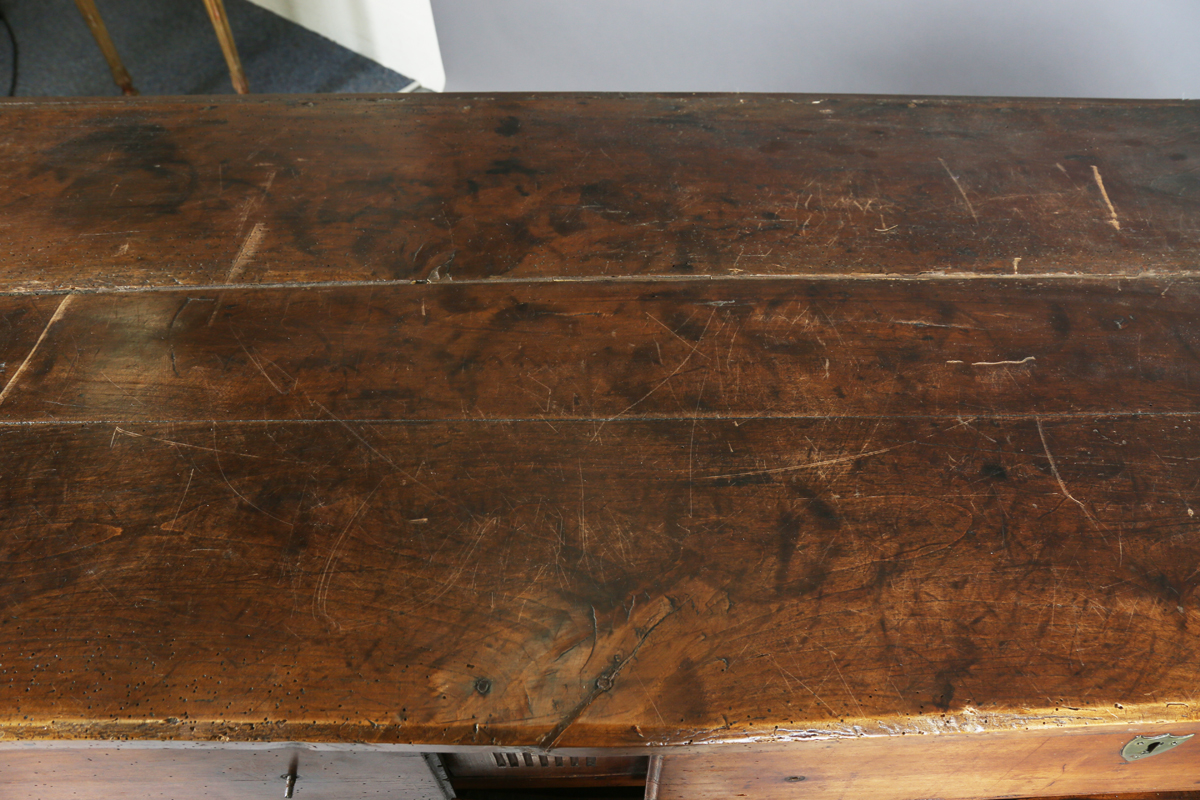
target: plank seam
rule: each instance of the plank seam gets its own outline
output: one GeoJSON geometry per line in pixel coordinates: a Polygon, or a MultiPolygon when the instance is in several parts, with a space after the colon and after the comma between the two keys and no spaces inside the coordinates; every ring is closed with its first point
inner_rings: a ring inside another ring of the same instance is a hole
{"type": "Polygon", "coordinates": [[[1200,269],[1168,272],[1148,271],[1136,273],[1037,273],[1017,274],[999,273],[937,272],[910,274],[867,273],[751,274],[695,276],[649,275],[624,276],[546,277],[427,281],[422,279],[338,281],[306,281],[248,284],[230,283],[163,286],[120,286],[98,287],[74,286],[51,289],[0,289],[0,297],[29,297],[75,295],[99,295],[241,291],[288,289],[369,288],[415,286],[442,286],[536,285],[564,283],[632,284],[665,283],[683,284],[752,281],[918,283],[936,281],[989,281],[1013,283],[1044,281],[1081,282],[1140,281],[1200,279],[1200,269]]]}
{"type": "Polygon", "coordinates": [[[690,425],[697,421],[720,422],[868,420],[900,421],[921,420],[956,422],[960,425],[977,420],[1035,421],[1106,419],[1183,419],[1200,418],[1200,411],[1130,411],[1077,411],[1067,412],[887,415],[875,414],[831,414],[712,416],[673,416],[661,415],[619,418],[601,417],[506,417],[485,418],[457,417],[400,419],[392,418],[340,418],[336,419],[278,418],[235,418],[219,419],[192,417],[144,419],[130,418],[13,420],[0,420],[0,428],[28,427],[134,425],[175,425],[192,423],[237,425],[242,424],[282,425],[287,424],[320,424],[345,426],[349,424],[373,425],[488,424],[541,423],[547,422],[593,424],[631,424],[657,422],[676,422],[690,425]]]}

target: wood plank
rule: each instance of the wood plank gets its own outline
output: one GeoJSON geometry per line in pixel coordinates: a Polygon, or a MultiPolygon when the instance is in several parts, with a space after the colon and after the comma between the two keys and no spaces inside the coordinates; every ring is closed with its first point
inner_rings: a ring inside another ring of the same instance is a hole
{"type": "Polygon", "coordinates": [[[807,96],[409,96],[181,101],[9,101],[0,106],[0,186],[1,288],[38,289],[87,286],[355,280],[476,279],[619,275],[1026,273],[1130,274],[1195,270],[1200,246],[1197,212],[1200,115],[1190,102],[860,98],[807,96]]]}
{"type": "Polygon", "coordinates": [[[597,438],[587,422],[280,423],[26,424],[4,426],[0,438],[23,478],[0,484],[4,509],[0,583],[5,735],[19,738],[102,737],[417,742],[427,745],[639,746],[819,735],[1020,729],[1046,724],[1161,723],[1189,719],[1197,657],[1196,489],[1200,484],[1193,415],[1032,419],[616,420],[597,438]]]}
{"type": "MultiPolygon", "coordinates": [[[[86,294],[40,299],[35,327],[58,315],[35,350],[13,353],[9,363],[28,362],[0,405],[0,420],[384,419],[592,419],[598,434],[610,419],[657,417],[949,416],[1194,411],[1200,388],[1200,330],[1194,321],[1200,288],[1198,279],[1064,280],[769,280],[362,286],[86,294]]],[[[30,301],[0,296],[0,314],[17,315],[30,301]]]]}
{"type": "Polygon", "coordinates": [[[0,742],[0,793],[5,797],[44,800],[74,800],[80,797],[120,797],[129,800],[158,800],[165,797],[217,800],[262,800],[284,797],[285,777],[294,765],[296,773],[295,796],[312,800],[443,800],[444,796],[421,754],[388,752],[364,747],[338,749],[306,746],[293,743],[232,747],[148,747],[141,743],[40,742],[16,744],[0,742]]]}
{"type": "MultiPolygon", "coordinates": [[[[764,800],[790,800],[801,797],[823,800],[852,797],[868,800],[918,800],[933,797],[955,800],[1028,797],[1068,797],[1105,792],[1088,800],[1192,800],[1199,784],[1196,777],[1197,752],[1184,745],[1167,754],[1129,763],[1119,755],[1123,745],[1146,728],[1102,725],[1098,729],[971,733],[946,736],[872,737],[814,742],[790,746],[771,746],[740,752],[735,748],[716,752],[673,755],[664,759],[659,800],[686,800],[697,797],[749,797],[764,800]]],[[[1162,729],[1186,734],[1200,732],[1200,724],[1189,722],[1162,729]]]]}

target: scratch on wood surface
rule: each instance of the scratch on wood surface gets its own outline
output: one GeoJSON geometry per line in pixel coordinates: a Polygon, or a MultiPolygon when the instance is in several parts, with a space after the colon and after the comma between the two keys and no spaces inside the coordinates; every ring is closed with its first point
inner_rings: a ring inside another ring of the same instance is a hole
{"type": "Polygon", "coordinates": [[[227,275],[226,282],[233,282],[241,275],[250,259],[254,256],[267,232],[267,228],[264,223],[259,222],[255,224],[244,240],[227,275]]]}
{"type": "Polygon", "coordinates": [[[1019,274],[1019,264],[1023,257],[1014,257],[1012,262],[1013,270],[1013,274],[1019,274]]]}
{"type": "MultiPolygon", "coordinates": [[[[976,362],[971,362],[971,366],[991,366],[1014,365],[1022,365],[1036,360],[1036,356],[1029,356],[1019,360],[986,361],[976,362]]],[[[946,363],[963,363],[961,362],[948,362],[946,363]]]]}
{"type": "Polygon", "coordinates": [[[939,323],[935,323],[919,320],[908,320],[890,319],[889,324],[912,326],[920,328],[938,328],[951,329],[974,330],[980,330],[976,327],[956,324],[939,323]]]}
{"type": "Polygon", "coordinates": [[[176,526],[182,506],[186,499],[195,471],[194,466],[190,471],[190,473],[172,521],[169,526],[162,528],[167,531],[176,532],[176,526]]]}
{"type": "Polygon", "coordinates": [[[773,474],[824,467],[849,462],[890,452],[913,443],[913,442],[865,452],[860,452],[835,458],[784,467],[708,476],[704,476],[705,481],[773,474]]]}
{"type": "Polygon", "coordinates": [[[858,710],[860,717],[866,716],[854,693],[841,671],[837,663],[834,653],[829,651],[830,660],[848,695],[858,710]]]}
{"type": "MultiPolygon", "coordinates": [[[[291,528],[295,528],[295,523],[281,518],[271,513],[260,507],[240,492],[238,490],[229,479],[224,470],[220,458],[220,451],[214,447],[212,450],[219,474],[224,482],[236,498],[255,510],[264,515],[291,528]]],[[[216,429],[215,424],[212,430],[214,445],[216,444],[216,429]]]]}
{"type": "Polygon", "coordinates": [[[635,676],[644,695],[650,704],[659,720],[660,725],[665,726],[667,723],[651,693],[647,689],[640,676],[635,676]]]}
{"type": "Polygon", "coordinates": [[[592,636],[592,645],[588,657],[580,669],[581,674],[594,655],[598,639],[598,621],[594,605],[591,606],[592,636]]]}
{"type": "Polygon", "coordinates": [[[344,420],[336,416],[320,403],[310,399],[310,403],[314,406],[319,409],[331,419],[337,422],[342,426],[371,452],[380,458],[393,468],[402,474],[415,480],[415,477],[409,476],[394,463],[394,461],[371,445],[366,439],[357,432],[344,420]]]}
{"type": "Polygon", "coordinates": [[[301,390],[312,406],[321,410],[327,417],[340,425],[372,453],[380,458],[399,474],[424,489],[432,495],[446,502],[450,502],[447,498],[419,479],[420,467],[414,473],[410,473],[403,469],[390,458],[373,446],[346,421],[336,416],[328,409],[320,403],[310,398],[301,390]]]}
{"type": "Polygon", "coordinates": [[[706,372],[699,391],[695,410],[693,415],[689,439],[688,462],[688,517],[694,516],[694,445],[696,425],[699,417],[699,411],[709,372],[706,372]]]}
{"type": "Polygon", "coordinates": [[[355,521],[382,484],[382,479],[362,502],[351,516],[349,520],[336,540],[327,558],[314,593],[313,608],[314,618],[321,618],[332,627],[340,630],[341,626],[328,614],[327,601],[334,566],[342,548],[345,539],[355,521]]]}
{"type": "Polygon", "coordinates": [[[219,454],[231,455],[240,458],[270,461],[278,463],[288,463],[293,464],[299,462],[289,459],[282,459],[224,449],[214,448],[152,436],[127,430],[116,425],[110,444],[110,449],[118,435],[134,438],[143,438],[147,440],[175,447],[187,448],[197,450],[219,454]]]}
{"type": "Polygon", "coordinates": [[[118,426],[115,426],[110,442],[109,448],[113,449],[117,435],[129,436],[137,438],[141,438],[141,434],[139,434],[127,431],[118,426]]]}
{"type": "Polygon", "coordinates": [[[1094,179],[1097,185],[1110,214],[1110,218],[1108,222],[1115,230],[1120,230],[1120,224],[1117,213],[1113,205],[1105,188],[1101,174],[1096,166],[1091,167],[1094,179]]]}
{"type": "MultiPolygon", "coordinates": [[[[640,398],[630,404],[613,416],[603,420],[597,428],[590,441],[595,441],[599,436],[601,431],[606,424],[622,416],[648,398],[669,381],[683,369],[698,350],[693,348],[682,361],[665,377],[640,398]]],[[[697,349],[716,314],[716,309],[714,309],[697,339],[697,349]]]]}
{"type": "Polygon", "coordinates": [[[272,170],[269,174],[263,186],[263,194],[248,199],[243,205],[242,213],[240,216],[237,228],[238,232],[244,229],[246,222],[253,211],[261,202],[270,189],[277,172],[276,170],[272,170]]]}
{"type": "Polygon", "coordinates": [[[586,496],[585,491],[585,480],[582,471],[582,463],[580,459],[578,465],[580,484],[580,502],[578,519],[580,544],[580,551],[585,561],[588,557],[587,550],[586,496]]]}
{"type": "Polygon", "coordinates": [[[60,303],[34,344],[30,351],[0,392],[0,404],[2,404],[12,390],[47,336],[52,326],[63,317],[74,296],[73,294],[67,294],[60,303]]]}
{"type": "MultiPolygon", "coordinates": [[[[472,542],[465,553],[458,559],[455,567],[442,583],[442,587],[434,593],[425,597],[422,602],[412,607],[409,613],[414,614],[426,607],[438,602],[444,596],[453,589],[464,589],[458,583],[460,577],[466,570],[483,539],[492,526],[498,523],[499,518],[492,516],[478,525],[478,530],[472,542]]],[[[440,545],[433,555],[440,551],[440,545]]],[[[476,571],[479,563],[475,563],[476,571]]]]}
{"type": "MultiPolygon", "coordinates": [[[[279,386],[269,375],[258,359],[245,345],[235,331],[234,336],[239,345],[250,361],[262,375],[271,386],[280,394],[284,395],[289,394],[290,390],[286,390],[279,386]]],[[[293,389],[298,381],[293,378],[275,364],[268,359],[264,358],[262,360],[266,361],[287,378],[293,382],[293,389]]]]}
{"type": "Polygon", "coordinates": [[[708,358],[707,354],[698,352],[699,344],[693,345],[656,317],[646,311],[646,316],[666,330],[686,347],[690,348],[693,352],[697,353],[703,357],[708,358]]]}
{"type": "Polygon", "coordinates": [[[975,222],[978,223],[978,217],[974,208],[958,178],[951,171],[943,159],[937,158],[953,182],[963,199],[975,222]]]}
{"type": "Polygon", "coordinates": [[[789,695],[792,690],[787,678],[790,677],[812,695],[815,700],[826,708],[833,716],[837,716],[837,712],[830,706],[824,700],[819,694],[810,687],[801,679],[792,673],[784,669],[772,652],[761,654],[770,658],[783,679],[789,695]]]}
{"type": "Polygon", "coordinates": [[[1082,511],[1091,524],[1095,527],[1105,541],[1107,540],[1102,527],[1086,506],[1071,494],[1062,478],[1048,444],[1041,419],[1035,417],[1035,422],[1052,475],[1058,484],[1061,492],[1065,498],[1076,504],[1082,511]]]}
{"type": "Polygon", "coordinates": [[[600,696],[614,687],[615,681],[621,672],[636,656],[641,648],[658,627],[679,609],[672,601],[670,610],[653,622],[639,638],[628,656],[623,659],[615,657],[612,665],[598,676],[592,688],[575,707],[570,710],[556,726],[544,736],[539,744],[542,749],[549,749],[554,747],[566,731],[600,696]]]}

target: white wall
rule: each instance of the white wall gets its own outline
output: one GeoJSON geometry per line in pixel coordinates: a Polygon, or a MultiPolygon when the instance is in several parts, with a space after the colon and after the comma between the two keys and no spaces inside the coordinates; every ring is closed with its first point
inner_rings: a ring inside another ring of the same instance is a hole
{"type": "Polygon", "coordinates": [[[434,0],[433,7],[450,90],[745,91],[1149,97],[1200,97],[1200,0],[732,0],[434,0]]]}
{"type": "Polygon", "coordinates": [[[429,0],[250,0],[257,4],[406,76],[414,79],[427,88],[441,91],[445,85],[445,78],[436,30],[429,0]]]}

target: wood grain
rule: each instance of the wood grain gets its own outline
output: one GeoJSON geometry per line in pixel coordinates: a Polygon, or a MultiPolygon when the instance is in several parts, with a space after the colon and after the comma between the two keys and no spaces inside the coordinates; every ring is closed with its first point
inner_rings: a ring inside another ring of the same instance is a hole
{"type": "MultiPolygon", "coordinates": [[[[1136,727],[1104,726],[1086,731],[1039,730],[1003,733],[976,733],[957,736],[866,738],[758,748],[753,752],[691,753],[663,759],[661,800],[683,800],[696,797],[750,797],[765,800],[789,800],[800,797],[822,800],[851,797],[911,800],[934,797],[956,800],[1026,797],[1076,797],[1104,789],[1094,800],[1191,800],[1200,785],[1195,771],[1200,758],[1191,748],[1136,762],[1125,762],[1120,755],[1121,747],[1135,735],[1148,731],[1136,727]]],[[[1184,734],[1200,732],[1196,723],[1169,728],[1184,734]]]]}
{"type": "Polygon", "coordinates": [[[138,100],[115,108],[92,100],[1,104],[0,167],[6,198],[0,205],[0,286],[37,288],[342,280],[485,279],[578,276],[800,274],[1128,274],[1194,271],[1200,242],[1196,221],[1200,120],[1194,103],[751,96],[395,96],[204,101],[138,100]]]}
{"type": "MultiPolygon", "coordinates": [[[[598,433],[610,419],[751,417],[1048,415],[1088,413],[1192,412],[1200,389],[1200,332],[1195,323],[1200,281],[1180,278],[1123,280],[767,280],[289,288],[85,294],[38,299],[36,326],[56,321],[0,404],[0,420],[378,419],[591,419],[598,433]]],[[[28,298],[0,296],[0,316],[27,314],[28,298]]]]}
{"type": "Polygon", "coordinates": [[[22,480],[0,486],[7,517],[2,564],[6,731],[16,736],[53,735],[57,725],[136,736],[324,739],[333,736],[433,744],[594,745],[668,744],[867,724],[914,731],[942,715],[966,714],[988,729],[1063,717],[1083,724],[1124,719],[1120,704],[1178,717],[1166,704],[1190,697],[1196,659],[1195,492],[1200,472],[1191,444],[1192,415],[1060,420],[897,420],[613,421],[600,438],[588,422],[50,424],[5,427],[4,448],[20,455],[22,480]]]}
{"type": "Polygon", "coordinates": [[[663,754],[660,797],[862,796],[899,800],[1194,789],[1193,747],[1127,765],[1112,754],[1134,733],[1194,730],[1200,542],[1198,251],[1197,103],[786,97],[423,97],[3,103],[0,150],[0,582],[0,736],[52,749],[54,739],[359,744],[425,750],[663,754]]]}

